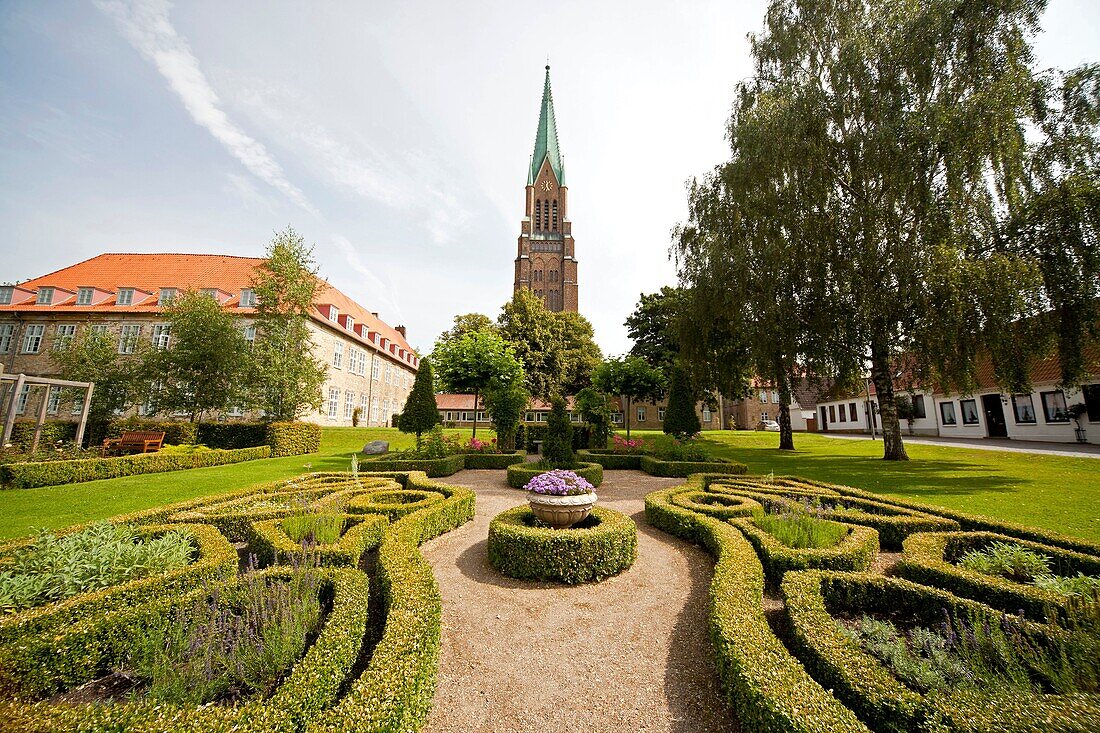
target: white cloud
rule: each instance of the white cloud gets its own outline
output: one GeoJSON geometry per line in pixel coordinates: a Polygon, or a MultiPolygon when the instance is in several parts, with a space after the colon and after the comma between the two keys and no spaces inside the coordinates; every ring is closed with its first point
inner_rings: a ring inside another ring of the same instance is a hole
{"type": "Polygon", "coordinates": [[[396,289],[392,283],[386,283],[371,270],[362,260],[353,244],[345,237],[341,235],[333,235],[332,242],[344,257],[349,267],[363,278],[361,290],[370,294],[370,303],[367,308],[376,308],[375,303],[380,303],[384,306],[382,316],[383,320],[391,324],[404,322],[405,317],[399,305],[396,295],[396,289]]]}
{"type": "Polygon", "coordinates": [[[287,179],[281,167],[262,144],[247,134],[221,110],[219,99],[200,67],[186,40],[179,36],[168,17],[171,5],[165,0],[95,0],[96,6],[115,20],[123,36],[143,55],[152,61],[177,94],[196,123],[207,129],[235,157],[257,177],[283,193],[291,201],[309,213],[317,213],[301,191],[287,179]]]}

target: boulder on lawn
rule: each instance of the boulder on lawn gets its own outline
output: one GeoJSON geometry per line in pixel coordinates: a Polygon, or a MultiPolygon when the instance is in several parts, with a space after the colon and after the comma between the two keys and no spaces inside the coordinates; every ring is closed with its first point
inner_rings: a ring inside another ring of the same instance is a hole
{"type": "Polygon", "coordinates": [[[371,455],[378,455],[388,452],[389,444],[387,441],[379,440],[369,442],[365,445],[362,451],[364,454],[371,455]]]}

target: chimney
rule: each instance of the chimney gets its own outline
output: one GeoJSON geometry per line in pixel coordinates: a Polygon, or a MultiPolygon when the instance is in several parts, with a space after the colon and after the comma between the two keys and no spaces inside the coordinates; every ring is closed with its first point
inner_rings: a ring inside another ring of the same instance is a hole
{"type": "Polygon", "coordinates": [[[371,312],[371,315],[376,318],[380,317],[379,316],[379,312],[371,312]]]}
{"type": "Polygon", "coordinates": [[[403,338],[407,338],[406,327],[403,325],[399,325],[394,328],[403,338]]]}

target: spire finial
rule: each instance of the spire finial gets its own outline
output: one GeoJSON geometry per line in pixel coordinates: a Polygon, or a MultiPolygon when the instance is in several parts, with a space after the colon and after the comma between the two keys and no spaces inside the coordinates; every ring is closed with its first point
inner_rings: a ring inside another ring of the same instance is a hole
{"type": "Polygon", "coordinates": [[[549,60],[549,56],[547,53],[546,61],[546,65],[545,67],[546,71],[549,71],[550,67],[549,60]]]}

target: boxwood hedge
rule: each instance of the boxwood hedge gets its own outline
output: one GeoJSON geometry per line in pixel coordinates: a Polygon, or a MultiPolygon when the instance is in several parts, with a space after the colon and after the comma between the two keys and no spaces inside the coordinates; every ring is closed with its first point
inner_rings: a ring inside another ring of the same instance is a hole
{"type": "Polygon", "coordinates": [[[271,448],[272,456],[281,457],[313,453],[319,452],[320,448],[322,431],[321,426],[311,423],[293,421],[294,422],[276,422],[268,424],[266,428],[266,442],[271,448]]]}
{"type": "Polygon", "coordinates": [[[271,457],[271,450],[267,445],[258,447],[227,450],[214,449],[191,453],[153,453],[125,456],[57,461],[14,463],[0,465],[0,480],[6,488],[18,489],[76,483],[125,476],[181,470],[230,464],[271,457]]]}
{"type": "Polygon", "coordinates": [[[383,515],[392,521],[442,500],[444,496],[438,492],[412,489],[397,489],[366,492],[355,496],[348,502],[348,510],[354,512],[383,515]]]}
{"type": "Polygon", "coordinates": [[[641,470],[650,475],[660,477],[686,477],[698,473],[709,473],[739,475],[747,473],[747,465],[737,462],[721,460],[715,460],[703,462],[687,461],[666,461],[651,456],[641,455],[639,461],[639,466],[641,470]]]}
{"type": "MultiPolygon", "coordinates": [[[[781,587],[791,625],[792,642],[809,669],[876,730],[898,733],[915,730],[968,730],[1016,733],[1047,731],[1093,731],[1100,722],[1100,694],[1048,695],[1019,690],[993,697],[967,692],[923,695],[907,687],[884,666],[843,633],[829,611],[899,613],[929,627],[942,621],[944,610],[954,614],[972,611],[994,615],[998,612],[974,601],[961,599],[945,591],[881,575],[819,571],[802,571],[785,574],[781,587]],[[975,718],[983,721],[974,727],[975,718]]],[[[1029,625],[1034,632],[1040,627],[1029,625]]]]}
{"type": "Polygon", "coordinates": [[[646,519],[653,526],[703,546],[716,557],[708,610],[712,640],[723,690],[745,729],[767,733],[868,733],[869,729],[848,709],[813,679],[773,633],[763,610],[764,571],[752,546],[736,528],[715,518],[703,516],[673,504],[669,498],[682,487],[650,493],[645,500],[646,519]]]}
{"type": "Polygon", "coordinates": [[[641,454],[618,453],[611,450],[598,449],[586,450],[577,450],[578,459],[587,462],[599,463],[604,469],[613,470],[641,470],[641,454]]]}
{"type": "Polygon", "coordinates": [[[514,578],[575,584],[601,580],[624,571],[634,563],[637,553],[637,527],[627,515],[602,507],[594,507],[589,517],[577,527],[556,530],[539,525],[530,507],[520,506],[498,514],[490,523],[488,541],[488,556],[490,564],[502,573],[514,578]]]}
{"type": "Polygon", "coordinates": [[[455,454],[437,459],[405,459],[385,456],[375,457],[366,457],[361,459],[362,470],[373,472],[408,472],[419,471],[432,478],[449,476],[463,469],[465,463],[463,454],[455,454]]]}
{"type": "Polygon", "coordinates": [[[677,506],[696,512],[721,519],[749,516],[756,508],[762,508],[759,502],[746,496],[742,496],[698,490],[689,487],[671,495],[671,502],[677,506]]]}
{"type": "Polygon", "coordinates": [[[283,525],[284,518],[271,519],[253,522],[250,549],[262,563],[286,563],[293,564],[307,555],[315,557],[321,566],[330,567],[348,566],[357,567],[365,552],[378,546],[389,522],[384,516],[368,514],[346,514],[344,530],[339,540],[333,543],[312,545],[307,550],[288,535],[283,525]]]}
{"type": "Polygon", "coordinates": [[[903,545],[904,554],[896,569],[897,574],[912,581],[945,589],[958,595],[977,600],[1004,611],[1012,613],[1022,610],[1035,621],[1045,621],[1052,612],[1063,613],[1068,599],[1065,595],[1000,577],[969,570],[954,563],[967,551],[983,549],[993,542],[1007,542],[1044,555],[1053,559],[1052,571],[1059,575],[1100,575],[1100,558],[1030,541],[987,532],[917,533],[906,539],[903,545]]]}
{"type": "MultiPolygon", "coordinates": [[[[521,463],[512,465],[507,468],[507,480],[510,487],[521,489],[534,477],[552,469],[541,467],[537,467],[532,463],[521,463]]],[[[596,463],[580,463],[577,467],[569,470],[584,478],[596,488],[602,483],[603,473],[603,467],[596,463]]]]}
{"type": "Polygon", "coordinates": [[[847,525],[850,531],[835,547],[798,549],[786,546],[769,533],[761,529],[749,517],[729,520],[742,532],[755,548],[765,569],[766,575],[774,583],[778,583],[786,571],[816,568],[844,571],[864,571],[869,569],[877,556],[879,545],[877,531],[869,526],[847,525]]]}

